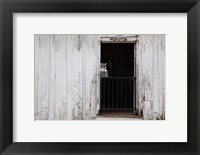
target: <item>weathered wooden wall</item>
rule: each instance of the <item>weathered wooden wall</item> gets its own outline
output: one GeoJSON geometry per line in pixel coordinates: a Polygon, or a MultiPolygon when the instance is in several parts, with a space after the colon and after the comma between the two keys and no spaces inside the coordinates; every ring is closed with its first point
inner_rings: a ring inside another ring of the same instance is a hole
{"type": "Polygon", "coordinates": [[[163,118],[165,115],[165,74],[166,76],[165,69],[165,35],[139,35],[138,40],[136,47],[136,67],[137,89],[137,99],[136,97],[137,103],[137,113],[141,116],[143,112],[143,108],[146,106],[144,104],[149,102],[143,102],[145,101],[149,101],[151,105],[151,109],[148,110],[152,111],[152,116],[148,116],[149,119],[155,119],[155,115],[163,118]]]}
{"type": "MultiPolygon", "coordinates": [[[[110,36],[108,35],[46,35],[42,34],[40,35],[35,35],[35,112],[35,120],[59,120],[94,119],[99,110],[100,104],[100,92],[99,94],[100,86],[100,46],[99,42],[101,36],[110,36]]],[[[151,105],[151,111],[160,115],[165,115],[165,35],[139,35],[135,48],[136,66],[135,75],[136,73],[136,90],[137,88],[136,100],[137,114],[142,115],[145,106],[144,101],[150,101],[151,105]]]]}
{"type": "Polygon", "coordinates": [[[35,120],[63,120],[67,119],[71,120],[78,119],[92,119],[96,117],[97,110],[99,106],[99,95],[97,90],[99,90],[99,77],[97,76],[99,72],[100,53],[99,40],[97,35],[40,35],[35,35],[35,120]]]}

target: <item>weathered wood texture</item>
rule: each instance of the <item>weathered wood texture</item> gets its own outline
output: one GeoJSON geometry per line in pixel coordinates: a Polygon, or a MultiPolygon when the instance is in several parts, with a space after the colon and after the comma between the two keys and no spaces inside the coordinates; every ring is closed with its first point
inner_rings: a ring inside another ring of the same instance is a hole
{"type": "Polygon", "coordinates": [[[158,116],[164,118],[165,116],[165,62],[165,35],[139,35],[137,44],[136,49],[136,69],[137,87],[136,85],[137,93],[137,99],[136,97],[137,103],[137,114],[138,112],[141,116],[143,112],[143,107],[145,107],[144,103],[148,103],[142,101],[150,101],[151,105],[151,107],[150,111],[154,111],[153,115],[158,116]]]}
{"type": "Polygon", "coordinates": [[[99,64],[100,60],[100,49],[98,40],[98,36],[94,35],[35,35],[35,120],[63,120],[70,119],[68,120],[81,119],[92,119],[96,117],[97,109],[97,105],[99,108],[99,95],[97,89],[99,89],[99,77],[97,77],[100,68],[99,64]]]}
{"type": "MultiPolygon", "coordinates": [[[[100,107],[100,43],[99,45],[100,37],[110,35],[48,35],[40,34],[35,36],[35,112],[35,120],[66,120],[95,119],[100,107]]],[[[135,59],[136,66],[135,70],[136,80],[136,91],[137,89],[136,100],[137,114],[142,115],[143,111],[143,107],[149,107],[142,104],[150,102],[143,102],[149,100],[153,107],[150,110],[161,115],[165,114],[165,35],[139,35],[135,48],[135,59]]]]}

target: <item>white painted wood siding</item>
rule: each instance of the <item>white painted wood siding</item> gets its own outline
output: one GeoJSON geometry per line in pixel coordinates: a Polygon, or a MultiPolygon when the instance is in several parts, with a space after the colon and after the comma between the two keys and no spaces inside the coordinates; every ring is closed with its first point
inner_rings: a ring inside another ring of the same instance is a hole
{"type": "Polygon", "coordinates": [[[98,36],[92,35],[45,35],[35,35],[35,120],[60,120],[93,119],[96,117],[97,109],[97,105],[99,108],[99,95],[98,91],[99,87],[99,79],[97,75],[99,75],[100,49],[98,40],[98,36]]]}
{"type": "Polygon", "coordinates": [[[136,97],[137,103],[137,110],[140,115],[142,114],[143,107],[144,107],[143,103],[143,99],[151,102],[153,111],[161,116],[165,116],[165,74],[166,76],[165,69],[165,35],[139,35],[136,50],[136,68],[137,88],[136,86],[137,92],[137,99],[136,97]]]}
{"type": "MultiPolygon", "coordinates": [[[[105,36],[111,36],[109,35],[51,35],[39,34],[35,36],[35,112],[35,120],[66,120],[95,119],[100,107],[100,37],[105,36]]],[[[143,106],[143,100],[148,101],[152,104],[152,111],[161,115],[165,115],[165,35],[138,35],[135,49],[135,55],[136,65],[135,69],[136,81],[136,113],[142,116],[143,106]]]]}

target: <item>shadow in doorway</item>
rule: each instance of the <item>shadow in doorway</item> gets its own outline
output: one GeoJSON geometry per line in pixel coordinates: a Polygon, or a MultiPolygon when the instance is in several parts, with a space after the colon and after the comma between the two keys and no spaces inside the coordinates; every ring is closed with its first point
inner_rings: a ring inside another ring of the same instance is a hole
{"type": "Polygon", "coordinates": [[[122,112],[128,112],[133,114],[135,110],[135,91],[136,93],[135,87],[134,68],[134,44],[132,43],[101,43],[101,80],[100,91],[101,95],[100,110],[100,114],[102,114],[102,112],[108,111],[107,114],[116,114],[116,112],[121,112],[117,114],[122,114],[122,112]]]}

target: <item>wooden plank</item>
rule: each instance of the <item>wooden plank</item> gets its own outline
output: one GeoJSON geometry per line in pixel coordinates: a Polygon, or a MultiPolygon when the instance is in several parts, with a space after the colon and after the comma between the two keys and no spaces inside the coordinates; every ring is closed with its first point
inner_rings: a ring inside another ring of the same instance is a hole
{"type": "Polygon", "coordinates": [[[66,61],[65,42],[65,36],[63,35],[47,35],[50,39],[50,46],[49,44],[50,50],[50,59],[49,57],[50,65],[50,85],[49,90],[50,94],[49,101],[49,119],[58,120],[62,119],[66,119],[66,87],[62,87],[66,85],[66,61]]]}
{"type": "Polygon", "coordinates": [[[72,48],[71,35],[66,35],[65,38],[66,55],[66,85],[62,85],[65,87],[66,87],[67,109],[66,111],[67,119],[70,120],[72,119],[72,98],[71,100],[72,92],[72,82],[71,84],[72,78],[73,78],[71,73],[72,71],[72,66],[71,68],[72,63],[71,54],[72,48]]]}
{"type": "Polygon", "coordinates": [[[142,105],[143,101],[144,100],[151,101],[154,112],[160,114],[158,115],[163,115],[165,112],[165,35],[139,35],[139,44],[136,53],[137,53],[136,68],[136,73],[137,83],[136,87],[137,91],[137,108],[139,112],[140,116],[142,114],[142,110],[144,105],[142,105]]]}
{"type": "Polygon", "coordinates": [[[165,113],[165,36],[163,35],[154,35],[154,49],[155,47],[154,54],[154,90],[154,97],[153,99],[154,103],[154,107],[153,107],[155,112],[156,112],[160,115],[164,115],[165,113]]]}
{"type": "Polygon", "coordinates": [[[82,35],[66,35],[67,40],[66,41],[67,50],[68,58],[69,62],[70,60],[70,65],[71,69],[67,70],[67,74],[71,76],[71,80],[68,81],[68,86],[71,85],[70,90],[69,90],[71,95],[67,97],[70,98],[71,98],[71,102],[68,103],[72,105],[69,105],[68,108],[70,107],[71,109],[71,118],[74,119],[83,119],[83,107],[82,88],[82,75],[83,77],[82,70],[82,55],[83,51],[81,50],[82,46],[82,39],[83,41],[82,35]]]}
{"type": "Polygon", "coordinates": [[[98,69],[99,58],[98,57],[99,55],[97,51],[99,50],[99,46],[98,37],[97,35],[85,35],[85,40],[84,40],[86,47],[85,45],[84,55],[85,53],[85,58],[87,58],[87,60],[85,62],[85,70],[84,72],[86,80],[85,79],[86,85],[85,83],[86,88],[85,89],[86,93],[85,106],[86,119],[93,119],[96,117],[98,100],[97,98],[97,94],[99,90],[97,90],[98,78],[97,78],[99,70],[98,69]]]}
{"type": "Polygon", "coordinates": [[[44,120],[48,119],[49,115],[48,111],[49,105],[49,97],[50,95],[48,89],[49,91],[49,64],[49,55],[50,57],[49,51],[49,47],[48,49],[49,43],[49,38],[44,35],[35,35],[35,120],[44,120]]]}

